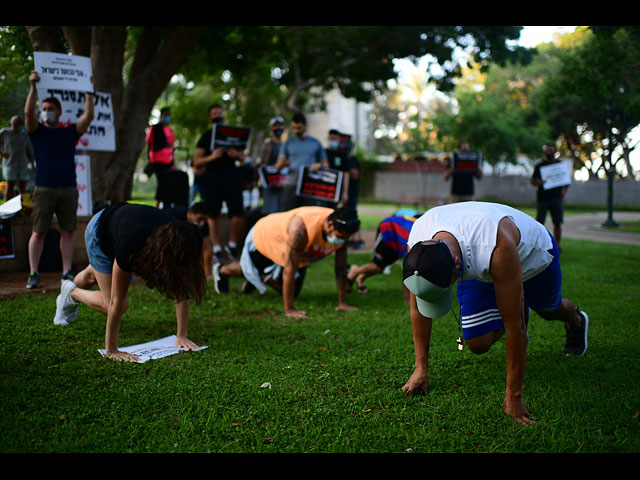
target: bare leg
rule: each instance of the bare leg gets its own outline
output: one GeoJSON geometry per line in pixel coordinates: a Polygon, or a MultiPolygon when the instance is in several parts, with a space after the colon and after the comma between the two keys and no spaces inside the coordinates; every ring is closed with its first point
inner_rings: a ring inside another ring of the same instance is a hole
{"type": "Polygon", "coordinates": [[[547,320],[558,320],[566,323],[569,328],[579,326],[581,322],[581,319],[577,312],[575,305],[571,301],[567,299],[563,299],[559,308],[552,316],[546,316],[540,315],[547,320]]]}
{"type": "Polygon", "coordinates": [[[554,224],[554,240],[555,238],[557,244],[560,245],[561,238],[562,234],[562,229],[561,224],[554,224]]]}
{"type": "Polygon", "coordinates": [[[73,257],[74,243],[74,232],[72,231],[61,230],[60,233],[61,234],[60,241],[60,249],[62,256],[63,268],[63,272],[71,271],[73,257]]]}
{"type": "Polygon", "coordinates": [[[76,288],[71,291],[71,295],[72,299],[89,307],[94,310],[106,314],[110,300],[111,292],[111,275],[102,273],[95,271],[90,265],[75,277],[76,288]],[[87,289],[98,283],[99,290],[91,290],[87,289]]]}
{"type": "Polygon", "coordinates": [[[39,265],[44,246],[46,235],[46,233],[42,233],[33,231],[29,241],[28,247],[29,253],[29,261],[31,272],[37,272],[39,265]]]}
{"type": "Polygon", "coordinates": [[[228,276],[242,276],[242,270],[239,262],[235,261],[234,262],[224,265],[220,267],[220,274],[228,276]]]}
{"type": "Polygon", "coordinates": [[[230,242],[239,243],[242,232],[243,224],[243,216],[231,216],[230,235],[230,242]]]}

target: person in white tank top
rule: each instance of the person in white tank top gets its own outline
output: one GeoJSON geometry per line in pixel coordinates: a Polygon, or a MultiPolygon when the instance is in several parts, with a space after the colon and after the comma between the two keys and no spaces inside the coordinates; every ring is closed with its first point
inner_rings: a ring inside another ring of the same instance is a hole
{"type": "Polygon", "coordinates": [[[403,263],[403,283],[409,289],[415,353],[415,371],[402,389],[409,394],[424,393],[428,387],[428,348],[430,343],[432,319],[446,315],[451,309],[453,286],[458,280],[463,280],[464,292],[457,288],[462,320],[474,318],[463,331],[465,341],[473,353],[485,353],[506,331],[507,383],[504,404],[504,412],[520,423],[533,423],[522,399],[522,389],[526,360],[527,333],[526,328],[526,313],[530,307],[545,319],[564,321],[568,333],[565,354],[582,355],[586,351],[588,317],[570,301],[561,297],[560,287],[562,279],[558,257],[557,245],[545,227],[528,215],[508,206],[484,202],[462,202],[433,208],[421,216],[413,225],[408,241],[409,252],[403,263]],[[487,321],[477,322],[479,317],[486,317],[487,321]]]}

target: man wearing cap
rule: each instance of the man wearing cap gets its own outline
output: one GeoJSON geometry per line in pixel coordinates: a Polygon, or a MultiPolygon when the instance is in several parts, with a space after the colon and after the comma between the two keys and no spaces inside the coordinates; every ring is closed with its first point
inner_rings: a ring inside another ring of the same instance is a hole
{"type": "Polygon", "coordinates": [[[561,295],[562,274],[560,269],[558,245],[546,228],[531,217],[513,208],[499,204],[480,202],[466,202],[436,207],[426,212],[415,222],[408,239],[409,252],[403,263],[403,283],[409,290],[415,354],[415,371],[403,388],[406,393],[420,393],[428,388],[428,360],[432,320],[445,315],[451,310],[453,284],[459,280],[457,289],[463,338],[473,353],[485,353],[504,333],[506,337],[507,377],[504,411],[519,423],[533,423],[522,399],[522,389],[525,370],[527,337],[525,312],[529,307],[545,319],[564,321],[567,334],[564,354],[582,356],[587,348],[588,316],[561,295]]]}
{"type": "Polygon", "coordinates": [[[242,287],[245,293],[257,289],[264,295],[268,285],[282,293],[285,313],[289,317],[306,317],[306,312],[295,309],[294,300],[300,292],[305,275],[308,266],[330,255],[335,253],[335,272],[338,291],[338,305],[335,310],[357,310],[346,303],[347,281],[347,255],[346,240],[359,229],[360,223],[356,211],[347,207],[341,207],[335,210],[329,208],[309,206],[272,214],[261,218],[249,232],[246,238],[240,261],[222,266],[218,264],[214,266],[214,276],[216,291],[220,293],[228,293],[228,276],[244,276],[253,288],[242,287]]]}

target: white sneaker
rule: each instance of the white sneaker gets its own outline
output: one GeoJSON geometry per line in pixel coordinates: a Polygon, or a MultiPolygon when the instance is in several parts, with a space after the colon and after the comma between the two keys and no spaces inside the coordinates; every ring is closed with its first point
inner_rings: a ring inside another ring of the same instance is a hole
{"type": "Polygon", "coordinates": [[[56,314],[54,318],[54,325],[66,326],[76,321],[77,319],[77,315],[78,303],[72,299],[70,293],[77,286],[70,280],[63,280],[61,283],[61,291],[56,300],[56,314]]]}

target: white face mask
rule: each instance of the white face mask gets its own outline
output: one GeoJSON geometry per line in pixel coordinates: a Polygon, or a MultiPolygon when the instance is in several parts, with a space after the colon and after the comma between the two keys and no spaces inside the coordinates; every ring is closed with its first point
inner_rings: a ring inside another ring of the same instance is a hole
{"type": "Polygon", "coordinates": [[[42,111],[41,114],[41,120],[45,122],[50,125],[54,125],[57,121],[57,116],[56,112],[50,111],[42,111]]]}
{"type": "Polygon", "coordinates": [[[340,238],[334,235],[330,236],[327,236],[327,240],[330,244],[335,245],[342,245],[345,243],[345,239],[340,238]]]}

